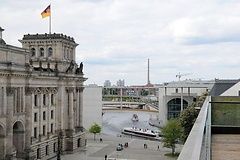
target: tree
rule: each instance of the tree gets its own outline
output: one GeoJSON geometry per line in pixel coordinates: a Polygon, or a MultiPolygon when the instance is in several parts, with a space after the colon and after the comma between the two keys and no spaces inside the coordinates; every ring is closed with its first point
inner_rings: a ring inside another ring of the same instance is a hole
{"type": "Polygon", "coordinates": [[[94,134],[94,141],[95,139],[96,133],[100,133],[102,128],[101,129],[101,125],[100,127],[97,123],[95,123],[89,128],[89,132],[94,134]]]}
{"type": "Polygon", "coordinates": [[[182,136],[183,141],[185,142],[193,126],[198,115],[198,111],[195,108],[196,103],[191,103],[193,104],[189,106],[180,113],[179,120],[180,125],[183,129],[182,136]]]}
{"type": "Polygon", "coordinates": [[[161,131],[161,132],[163,139],[163,147],[170,148],[172,149],[172,155],[176,154],[175,153],[175,151],[176,145],[181,137],[182,128],[179,124],[178,120],[174,119],[170,119],[166,125],[166,127],[165,125],[161,131]]]}
{"type": "Polygon", "coordinates": [[[209,94],[206,92],[204,92],[199,98],[197,102],[194,102],[180,113],[179,120],[179,122],[182,128],[183,128],[182,138],[185,142],[190,133],[193,126],[199,113],[199,111],[194,108],[196,107],[200,107],[202,106],[204,102],[206,97],[209,94]]]}

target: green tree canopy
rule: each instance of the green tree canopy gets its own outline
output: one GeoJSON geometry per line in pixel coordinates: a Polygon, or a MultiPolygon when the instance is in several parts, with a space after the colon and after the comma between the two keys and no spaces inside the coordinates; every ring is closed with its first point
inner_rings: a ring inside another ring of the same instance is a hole
{"type": "Polygon", "coordinates": [[[204,102],[206,97],[209,94],[206,92],[204,92],[199,98],[197,102],[194,102],[180,113],[179,120],[180,124],[183,129],[182,138],[185,142],[194,124],[199,113],[199,111],[194,108],[197,107],[201,107],[204,102]]]}
{"type": "Polygon", "coordinates": [[[193,126],[198,115],[198,111],[195,108],[195,104],[197,103],[194,103],[190,106],[189,106],[181,112],[179,118],[179,122],[182,128],[183,128],[182,137],[182,138],[185,142],[193,126]]]}
{"type": "Polygon", "coordinates": [[[170,148],[172,149],[172,155],[174,155],[175,151],[176,145],[181,137],[182,128],[179,123],[178,120],[174,119],[170,119],[166,125],[166,127],[165,125],[161,131],[161,132],[163,139],[163,147],[170,148]]]}
{"type": "Polygon", "coordinates": [[[95,139],[96,133],[100,133],[102,129],[101,126],[96,123],[95,123],[89,128],[89,132],[94,134],[94,141],[95,139]]]}

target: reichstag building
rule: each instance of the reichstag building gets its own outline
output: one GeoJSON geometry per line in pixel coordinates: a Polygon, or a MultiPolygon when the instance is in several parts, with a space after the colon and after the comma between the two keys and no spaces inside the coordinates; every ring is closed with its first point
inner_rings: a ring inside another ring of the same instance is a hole
{"type": "Polygon", "coordinates": [[[59,154],[72,153],[77,151],[86,146],[85,133],[82,124],[83,96],[84,82],[88,79],[84,77],[82,63],[76,64],[76,48],[78,45],[73,38],[62,34],[25,34],[21,40],[22,48],[6,44],[2,35],[4,29],[0,28],[0,119],[0,159],[46,159],[57,158],[59,154]]]}

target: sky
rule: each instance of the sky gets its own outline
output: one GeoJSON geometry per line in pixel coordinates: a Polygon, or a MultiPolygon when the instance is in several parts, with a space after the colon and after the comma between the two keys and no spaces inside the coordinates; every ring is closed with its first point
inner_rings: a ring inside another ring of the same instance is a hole
{"type": "Polygon", "coordinates": [[[113,86],[120,79],[125,79],[125,85],[143,85],[147,84],[148,66],[148,58],[150,63],[150,82],[153,84],[159,84],[165,82],[178,81],[176,75],[181,74],[181,80],[190,79],[212,80],[216,78],[225,79],[238,79],[240,72],[240,0],[30,0],[0,0],[0,26],[6,30],[3,33],[3,38],[7,44],[21,47],[21,43],[18,40],[23,38],[24,34],[49,33],[49,17],[41,19],[41,12],[51,3],[51,7],[52,33],[62,33],[67,35],[73,37],[78,45],[76,51],[76,63],[83,62],[84,68],[84,76],[89,79],[84,84],[94,84],[103,85],[105,80],[110,80],[113,86]]]}

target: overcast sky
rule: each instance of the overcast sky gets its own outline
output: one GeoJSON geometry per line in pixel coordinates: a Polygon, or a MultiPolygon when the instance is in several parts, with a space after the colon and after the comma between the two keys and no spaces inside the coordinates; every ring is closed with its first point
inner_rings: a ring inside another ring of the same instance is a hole
{"type": "Polygon", "coordinates": [[[126,85],[143,85],[147,83],[148,59],[150,59],[150,80],[152,84],[156,84],[171,81],[177,81],[176,74],[187,74],[180,79],[195,79],[210,80],[216,78],[226,79],[239,78],[240,68],[240,0],[47,0],[0,0],[0,26],[5,29],[3,34],[3,38],[8,45],[22,46],[18,40],[23,38],[23,34],[48,33],[49,29],[49,17],[41,19],[41,13],[51,2],[52,22],[52,32],[65,34],[74,38],[79,45],[76,51],[77,63],[83,62],[84,66],[84,74],[88,79],[84,84],[94,84],[103,85],[105,80],[110,80],[114,85],[118,79],[124,79],[126,85]]]}

